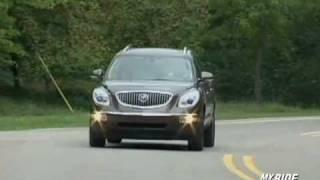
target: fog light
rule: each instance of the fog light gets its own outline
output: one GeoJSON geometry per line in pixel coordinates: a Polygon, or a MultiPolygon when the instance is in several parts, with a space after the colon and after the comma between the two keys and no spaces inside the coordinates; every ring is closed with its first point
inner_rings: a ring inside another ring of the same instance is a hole
{"type": "Polygon", "coordinates": [[[186,124],[191,124],[197,121],[198,120],[196,115],[194,114],[188,114],[186,115],[182,118],[181,118],[180,122],[186,124]]]}
{"type": "Polygon", "coordinates": [[[106,115],[102,113],[99,111],[94,111],[91,115],[92,120],[93,124],[95,122],[107,121],[107,119],[106,115]]]}

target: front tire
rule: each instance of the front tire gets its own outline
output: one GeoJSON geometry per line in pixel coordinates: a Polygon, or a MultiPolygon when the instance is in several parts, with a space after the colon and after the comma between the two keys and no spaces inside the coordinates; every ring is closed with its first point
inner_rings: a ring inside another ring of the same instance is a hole
{"type": "Polygon", "coordinates": [[[207,147],[214,147],[215,143],[215,121],[213,120],[204,132],[204,146],[207,147]]]}
{"type": "Polygon", "coordinates": [[[91,147],[104,147],[106,142],[105,139],[104,135],[103,134],[100,129],[101,128],[95,128],[91,126],[89,132],[89,142],[91,147]]]}
{"type": "Polygon", "coordinates": [[[198,151],[204,150],[203,149],[203,144],[204,146],[203,138],[204,140],[203,135],[203,123],[199,123],[197,128],[195,128],[196,130],[196,132],[190,140],[189,138],[188,144],[189,150],[198,151]]]}

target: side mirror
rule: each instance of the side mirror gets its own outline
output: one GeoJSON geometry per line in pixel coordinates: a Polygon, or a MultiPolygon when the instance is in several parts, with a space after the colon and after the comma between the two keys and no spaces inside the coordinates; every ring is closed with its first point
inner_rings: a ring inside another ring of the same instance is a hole
{"type": "Polygon", "coordinates": [[[214,77],[212,73],[208,72],[202,72],[201,74],[201,78],[204,80],[213,80],[214,77]]]}
{"type": "Polygon", "coordinates": [[[92,80],[93,79],[100,79],[101,78],[103,74],[103,70],[101,69],[96,69],[92,71],[92,75],[90,76],[92,80]]]}

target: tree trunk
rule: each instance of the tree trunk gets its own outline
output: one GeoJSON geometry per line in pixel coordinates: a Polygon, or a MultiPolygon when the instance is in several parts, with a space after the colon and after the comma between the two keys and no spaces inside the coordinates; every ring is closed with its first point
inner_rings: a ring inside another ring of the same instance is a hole
{"type": "Polygon", "coordinates": [[[255,99],[258,104],[261,104],[263,99],[262,94],[263,85],[262,76],[262,72],[263,54],[263,49],[261,48],[259,48],[257,52],[257,56],[255,70],[255,76],[254,87],[255,99]]]}
{"type": "Polygon", "coordinates": [[[50,91],[50,83],[51,83],[50,79],[44,76],[43,77],[44,87],[47,93],[51,92],[50,91]]]}
{"type": "Polygon", "coordinates": [[[20,89],[21,87],[21,82],[19,74],[19,68],[17,63],[16,63],[12,65],[11,68],[12,73],[13,77],[13,82],[15,90],[16,89],[20,89]]]}

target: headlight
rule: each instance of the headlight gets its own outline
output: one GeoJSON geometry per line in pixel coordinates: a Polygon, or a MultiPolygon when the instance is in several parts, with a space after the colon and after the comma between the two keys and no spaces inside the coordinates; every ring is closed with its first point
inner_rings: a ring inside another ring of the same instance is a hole
{"type": "Polygon", "coordinates": [[[179,101],[178,106],[182,108],[186,108],[195,106],[199,101],[200,97],[200,94],[198,90],[196,89],[192,89],[188,91],[183,95],[182,95],[179,101]]]}
{"type": "Polygon", "coordinates": [[[105,88],[101,87],[99,87],[93,90],[93,98],[94,102],[96,105],[105,106],[109,106],[110,104],[110,99],[108,94],[105,88]]]}

